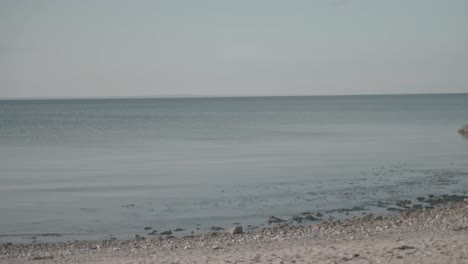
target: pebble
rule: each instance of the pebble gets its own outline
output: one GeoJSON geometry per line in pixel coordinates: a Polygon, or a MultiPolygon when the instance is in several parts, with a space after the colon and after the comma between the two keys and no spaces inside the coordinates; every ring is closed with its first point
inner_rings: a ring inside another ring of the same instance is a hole
{"type": "Polygon", "coordinates": [[[242,226],[237,226],[235,227],[231,227],[233,228],[229,229],[229,234],[234,235],[243,233],[243,229],[242,226]]]}

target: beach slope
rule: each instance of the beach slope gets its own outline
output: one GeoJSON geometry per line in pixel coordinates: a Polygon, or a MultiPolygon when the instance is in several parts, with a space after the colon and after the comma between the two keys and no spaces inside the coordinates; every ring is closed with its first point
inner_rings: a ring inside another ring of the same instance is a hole
{"type": "Polygon", "coordinates": [[[403,212],[399,215],[387,216],[376,216],[370,215],[362,218],[339,221],[328,220],[312,226],[295,226],[284,224],[266,228],[259,232],[232,235],[225,233],[211,233],[193,237],[145,239],[124,241],[73,242],[66,243],[27,245],[4,244],[0,248],[0,263],[99,263],[103,264],[118,263],[126,264],[135,263],[468,263],[468,202],[462,202],[439,208],[403,212]]]}

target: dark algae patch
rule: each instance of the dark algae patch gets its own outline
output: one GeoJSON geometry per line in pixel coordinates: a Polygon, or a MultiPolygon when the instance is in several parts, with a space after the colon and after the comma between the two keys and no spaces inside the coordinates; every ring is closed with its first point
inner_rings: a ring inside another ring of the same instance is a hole
{"type": "Polygon", "coordinates": [[[287,221],[280,218],[274,216],[270,216],[268,220],[267,221],[268,224],[270,224],[286,222],[287,221]]]}
{"type": "Polygon", "coordinates": [[[433,196],[428,199],[425,200],[425,202],[432,206],[443,205],[450,203],[455,203],[464,201],[464,199],[468,198],[468,196],[462,195],[449,195],[445,194],[437,197],[433,196]]]}

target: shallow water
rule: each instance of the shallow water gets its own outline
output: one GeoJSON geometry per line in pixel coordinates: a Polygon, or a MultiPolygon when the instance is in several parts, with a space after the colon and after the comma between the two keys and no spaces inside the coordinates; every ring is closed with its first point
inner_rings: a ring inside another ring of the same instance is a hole
{"type": "Polygon", "coordinates": [[[367,212],[388,212],[385,208],[377,206],[377,202],[392,204],[401,199],[411,199],[429,194],[464,194],[468,189],[468,140],[455,132],[468,121],[468,94],[444,95],[277,97],[144,99],[58,100],[0,101],[0,241],[32,240],[45,241],[63,239],[129,238],[136,234],[146,234],[142,227],[151,226],[158,230],[182,228],[188,231],[203,232],[214,226],[229,227],[235,223],[261,225],[272,215],[287,219],[304,211],[325,213],[325,217],[338,214],[327,212],[342,208],[362,207],[367,212]],[[62,236],[40,236],[48,233],[58,233],[62,236]]]}

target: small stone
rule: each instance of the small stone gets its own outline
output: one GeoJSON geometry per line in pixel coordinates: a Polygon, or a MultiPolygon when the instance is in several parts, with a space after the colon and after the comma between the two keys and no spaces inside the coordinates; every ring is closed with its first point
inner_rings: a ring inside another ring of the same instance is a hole
{"type": "Polygon", "coordinates": [[[144,227],[144,230],[148,230],[152,229],[152,227],[144,227]]]}
{"type": "Polygon", "coordinates": [[[415,249],[415,247],[405,245],[395,248],[396,249],[402,250],[415,249]]]}
{"type": "Polygon", "coordinates": [[[145,238],[144,237],[137,234],[135,234],[135,239],[138,240],[144,240],[145,238]]]}
{"type": "Polygon", "coordinates": [[[238,234],[244,233],[243,232],[243,227],[241,226],[237,226],[235,227],[231,227],[233,228],[229,229],[229,234],[233,235],[238,234]]]}
{"type": "Polygon", "coordinates": [[[210,229],[214,231],[219,231],[224,229],[224,228],[217,226],[212,226],[210,229]]]}
{"type": "Polygon", "coordinates": [[[92,245],[90,249],[93,250],[99,251],[100,249],[100,245],[94,245],[93,247],[92,245]]]}
{"type": "Polygon", "coordinates": [[[217,245],[216,245],[212,247],[214,248],[212,249],[217,250],[221,249],[223,248],[217,245]]]}

